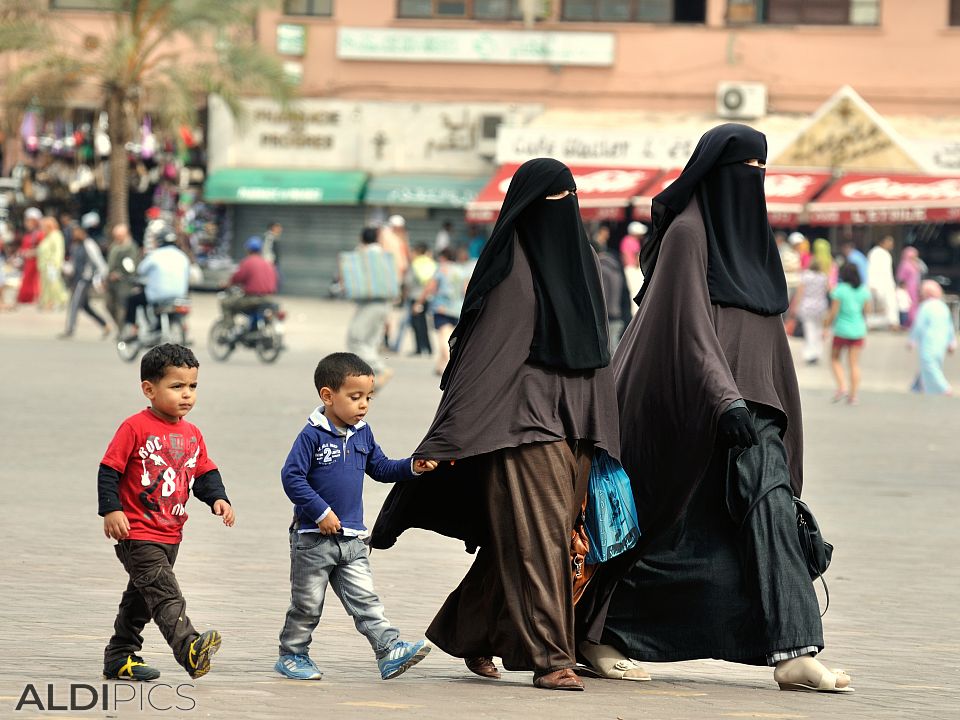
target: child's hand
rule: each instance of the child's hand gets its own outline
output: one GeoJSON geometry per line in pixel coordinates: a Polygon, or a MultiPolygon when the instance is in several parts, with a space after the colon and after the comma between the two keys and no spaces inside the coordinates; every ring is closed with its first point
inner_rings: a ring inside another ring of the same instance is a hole
{"type": "Polygon", "coordinates": [[[318,525],[318,528],[321,534],[328,535],[335,534],[341,530],[341,524],[338,517],[332,509],[331,509],[327,515],[322,519],[318,525]]]}
{"type": "Polygon", "coordinates": [[[111,538],[117,540],[128,538],[130,526],[128,518],[122,510],[118,510],[106,514],[103,519],[104,523],[104,533],[107,538],[111,538]]]}
{"type": "Polygon", "coordinates": [[[417,473],[423,473],[432,471],[437,468],[438,462],[434,460],[429,460],[415,459],[413,465],[413,470],[417,473]]]}
{"type": "Polygon", "coordinates": [[[215,515],[222,516],[224,525],[228,527],[233,527],[235,523],[235,514],[231,505],[224,500],[219,499],[215,501],[212,510],[215,515]]]}

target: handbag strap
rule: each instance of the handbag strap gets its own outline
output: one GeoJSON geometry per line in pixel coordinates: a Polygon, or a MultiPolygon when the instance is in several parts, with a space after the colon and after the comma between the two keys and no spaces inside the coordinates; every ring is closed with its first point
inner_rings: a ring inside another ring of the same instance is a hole
{"type": "MultiPolygon", "coordinates": [[[[803,539],[804,547],[802,548],[805,558],[812,558],[814,555],[809,532],[807,524],[802,514],[798,512],[797,517],[798,525],[803,525],[804,531],[800,534],[803,539]]],[[[825,594],[825,606],[823,610],[820,614],[820,618],[824,617],[829,607],[830,601],[829,591],[823,575],[823,571],[819,567],[815,568],[817,573],[817,577],[821,582],[824,588],[825,594]]]]}

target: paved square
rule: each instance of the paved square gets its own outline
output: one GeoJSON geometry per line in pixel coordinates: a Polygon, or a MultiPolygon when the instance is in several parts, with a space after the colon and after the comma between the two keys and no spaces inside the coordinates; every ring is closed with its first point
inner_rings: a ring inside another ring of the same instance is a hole
{"type": "MultiPolygon", "coordinates": [[[[224,634],[223,647],[209,676],[193,682],[174,662],[154,625],[147,626],[144,657],[164,673],[154,692],[113,708],[114,692],[127,699],[134,690],[109,683],[109,709],[68,710],[59,717],[364,718],[953,718],[960,709],[960,565],[957,560],[960,495],[960,401],[907,394],[915,363],[902,335],[872,334],[864,354],[864,389],[860,406],[832,406],[828,369],[800,367],[806,434],[806,494],[836,552],[828,577],[832,604],[825,618],[826,662],[855,676],[855,695],[829,696],[778,692],[770,670],[709,661],[648,666],[655,678],[649,684],[588,680],[586,693],[550,693],[532,688],[529,673],[506,673],[499,683],[476,678],[457,660],[435,650],[424,662],[396,680],[381,682],[371,651],[331,592],[311,653],[326,674],[321,682],[286,681],[272,671],[289,591],[286,534],[291,509],[279,483],[279,469],[295,436],[318,401],[312,385],[312,369],[323,354],[342,349],[350,305],[312,300],[287,300],[289,349],[275,365],[263,366],[250,351],[239,350],[223,365],[211,360],[203,340],[215,310],[213,296],[196,296],[191,328],[201,365],[199,402],[189,418],[202,429],[238,514],[237,527],[228,530],[194,500],[177,569],[191,618],[200,630],[214,626],[224,634]]],[[[126,365],[84,317],[74,341],[57,341],[63,318],[28,308],[0,315],[0,481],[3,493],[0,574],[0,718],[35,716],[36,705],[13,711],[27,683],[34,683],[46,708],[49,682],[56,706],[68,705],[71,682],[101,687],[101,656],[126,579],[96,514],[96,473],[99,460],[119,421],[142,407],[137,364],[126,365]]],[[[393,550],[372,554],[375,581],[390,617],[408,639],[419,637],[448,592],[454,588],[472,559],[457,542],[417,531],[405,534],[393,550]]],[[[424,433],[440,396],[429,360],[395,358],[396,379],[374,399],[369,419],[379,442],[392,457],[409,454],[424,433]]],[[[366,520],[371,524],[389,487],[366,481],[366,520]]],[[[947,376],[960,385],[960,361],[949,358],[947,376]]]]}

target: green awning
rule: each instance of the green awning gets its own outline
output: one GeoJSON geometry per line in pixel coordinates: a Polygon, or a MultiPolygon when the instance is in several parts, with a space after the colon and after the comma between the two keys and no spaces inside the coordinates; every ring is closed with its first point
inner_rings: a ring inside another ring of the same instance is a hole
{"type": "Polygon", "coordinates": [[[245,204],[286,204],[305,205],[328,204],[351,205],[359,204],[367,177],[365,172],[332,171],[226,168],[211,173],[205,182],[204,194],[206,201],[245,204]]]}
{"type": "Polygon", "coordinates": [[[368,184],[365,199],[366,204],[373,205],[400,206],[442,207],[461,208],[473,200],[489,179],[488,176],[471,177],[440,175],[407,174],[386,174],[373,177],[368,184]]]}

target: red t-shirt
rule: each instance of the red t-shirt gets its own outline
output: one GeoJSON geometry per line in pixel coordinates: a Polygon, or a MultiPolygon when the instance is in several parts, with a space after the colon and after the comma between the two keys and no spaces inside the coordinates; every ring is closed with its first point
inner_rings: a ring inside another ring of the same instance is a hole
{"type": "Polygon", "coordinates": [[[242,260],[230,280],[230,284],[241,286],[246,295],[268,295],[276,292],[277,279],[276,270],[271,263],[259,255],[251,254],[242,260]]]}
{"type": "Polygon", "coordinates": [[[101,462],[121,474],[119,493],[122,507],[130,522],[129,539],[144,540],[176,545],[182,538],[182,528],[187,518],[185,507],[195,478],[217,468],[208,456],[203,438],[197,427],[183,419],[173,423],[163,420],[147,409],[125,420],[118,429],[101,462]]]}

